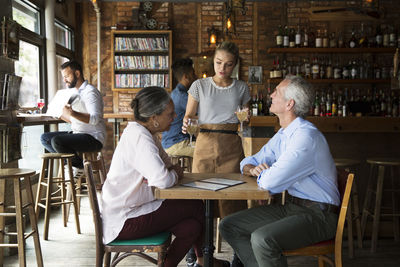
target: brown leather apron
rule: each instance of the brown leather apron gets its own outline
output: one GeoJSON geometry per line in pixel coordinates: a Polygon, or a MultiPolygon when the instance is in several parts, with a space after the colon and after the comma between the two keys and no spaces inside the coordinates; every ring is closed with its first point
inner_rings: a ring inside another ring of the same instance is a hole
{"type": "MultiPolygon", "coordinates": [[[[240,173],[240,162],[244,157],[244,155],[241,138],[232,132],[237,132],[238,126],[237,124],[200,124],[200,129],[210,130],[209,132],[203,132],[201,130],[196,140],[196,146],[194,151],[192,173],[240,173]],[[220,132],[212,132],[216,130],[220,132]]],[[[218,200],[218,210],[214,209],[216,217],[225,217],[225,216],[243,209],[247,209],[247,202],[240,200],[218,200]]]]}

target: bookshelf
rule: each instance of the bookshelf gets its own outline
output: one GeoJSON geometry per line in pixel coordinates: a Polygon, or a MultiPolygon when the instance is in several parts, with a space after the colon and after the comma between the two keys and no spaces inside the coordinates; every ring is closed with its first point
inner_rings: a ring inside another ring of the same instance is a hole
{"type": "Polygon", "coordinates": [[[112,30],[111,35],[112,67],[112,91],[138,92],[141,89],[148,86],[159,86],[164,88],[168,91],[172,91],[172,72],[171,68],[172,56],[172,32],[164,30],[146,31],[148,30],[112,30]]]}

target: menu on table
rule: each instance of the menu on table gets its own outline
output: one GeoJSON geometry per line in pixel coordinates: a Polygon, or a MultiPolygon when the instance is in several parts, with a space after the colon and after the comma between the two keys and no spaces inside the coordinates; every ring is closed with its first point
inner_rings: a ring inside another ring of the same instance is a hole
{"type": "Polygon", "coordinates": [[[213,177],[214,178],[209,178],[192,182],[186,183],[180,185],[185,186],[192,187],[201,189],[217,191],[222,189],[241,184],[246,182],[242,181],[223,178],[213,177]]]}

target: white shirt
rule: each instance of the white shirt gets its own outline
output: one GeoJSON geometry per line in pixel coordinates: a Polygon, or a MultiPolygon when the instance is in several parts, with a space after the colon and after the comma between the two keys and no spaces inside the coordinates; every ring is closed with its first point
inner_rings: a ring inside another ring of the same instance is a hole
{"type": "Polygon", "coordinates": [[[152,136],[150,132],[143,126],[136,122],[129,122],[123,133],[114,153],[108,175],[102,189],[102,199],[101,209],[103,224],[103,242],[106,244],[114,240],[120,232],[126,220],[150,213],[158,209],[161,205],[163,200],[155,199],[152,187],[165,188],[173,186],[177,181],[178,177],[174,170],[169,171],[168,169],[172,164],[167,154],[162,147],[157,136],[152,136]]]}
{"type": "Polygon", "coordinates": [[[106,129],[105,122],[103,116],[104,105],[102,96],[100,92],[95,87],[91,85],[85,80],[78,90],[80,98],[79,104],[80,108],[76,109],[74,104],[73,109],[79,112],[88,113],[90,117],[89,123],[85,123],[75,118],[71,117],[71,128],[74,133],[85,133],[91,135],[104,145],[106,137],[106,129]]]}
{"type": "Polygon", "coordinates": [[[233,79],[232,84],[226,87],[221,87],[215,84],[211,76],[207,78],[199,79],[193,82],[188,92],[199,103],[198,107],[199,123],[202,124],[218,124],[239,123],[238,119],[235,113],[238,106],[247,104],[250,99],[250,93],[247,84],[243,81],[233,79]]]}

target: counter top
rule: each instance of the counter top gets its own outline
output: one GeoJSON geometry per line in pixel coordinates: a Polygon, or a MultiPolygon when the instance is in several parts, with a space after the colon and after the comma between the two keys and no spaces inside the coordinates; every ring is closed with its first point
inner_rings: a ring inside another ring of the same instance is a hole
{"type": "MultiPolygon", "coordinates": [[[[386,132],[391,133],[400,133],[400,117],[393,118],[389,117],[315,117],[311,116],[306,118],[308,120],[314,124],[321,132],[330,133],[364,133],[382,133],[386,132]]],[[[280,128],[279,122],[277,116],[257,116],[251,118],[249,126],[253,126],[257,127],[262,126],[270,126],[274,127],[276,131],[280,128]]]]}

